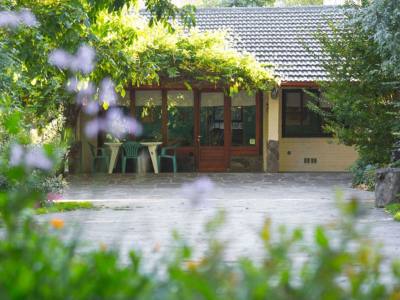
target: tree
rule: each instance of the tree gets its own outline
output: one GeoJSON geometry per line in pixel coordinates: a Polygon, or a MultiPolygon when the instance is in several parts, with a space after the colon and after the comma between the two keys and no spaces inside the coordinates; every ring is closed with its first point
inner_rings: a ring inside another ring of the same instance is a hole
{"type": "MultiPolygon", "coordinates": [[[[324,62],[324,67],[329,76],[329,81],[321,83],[325,101],[329,102],[332,108],[330,112],[319,111],[324,116],[326,123],[325,129],[331,132],[344,144],[356,146],[362,160],[368,163],[384,164],[390,162],[390,155],[399,125],[399,77],[394,68],[388,68],[388,61],[396,61],[399,54],[398,49],[389,39],[382,39],[381,29],[385,27],[386,19],[369,17],[372,15],[379,16],[378,3],[395,3],[397,0],[376,0],[374,4],[358,7],[353,6],[346,11],[346,18],[343,23],[337,25],[331,24],[331,33],[318,32],[317,38],[322,47],[323,55],[318,58],[324,62]]],[[[385,11],[385,15],[390,18],[389,24],[395,24],[399,21],[400,16],[395,9],[385,11]]],[[[390,27],[394,36],[400,36],[399,27],[390,27]]]]}

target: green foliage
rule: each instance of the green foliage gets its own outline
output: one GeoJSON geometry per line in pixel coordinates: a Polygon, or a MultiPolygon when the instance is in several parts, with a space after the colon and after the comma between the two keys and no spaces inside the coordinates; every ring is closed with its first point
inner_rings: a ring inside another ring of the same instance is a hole
{"type": "Polygon", "coordinates": [[[201,1],[197,1],[196,5],[199,7],[258,7],[273,6],[275,2],[275,0],[199,0],[201,1]]]}
{"type": "Polygon", "coordinates": [[[135,86],[146,84],[152,84],[185,83],[193,87],[211,84],[224,88],[229,92],[236,92],[240,89],[252,91],[259,89],[269,89],[275,82],[274,76],[260,64],[251,55],[242,55],[231,49],[225,39],[224,33],[214,32],[207,32],[203,33],[193,30],[187,35],[180,26],[175,26],[175,31],[171,32],[163,26],[159,25],[148,27],[143,19],[139,16],[134,16],[126,11],[116,14],[101,14],[96,24],[93,28],[93,32],[99,37],[99,49],[114,49],[110,52],[100,51],[98,57],[98,65],[94,75],[96,80],[109,74],[117,85],[117,90],[121,92],[131,83],[135,86]]]}
{"type": "Polygon", "coordinates": [[[38,214],[44,214],[60,212],[65,212],[83,209],[93,209],[94,207],[93,203],[89,202],[51,202],[44,206],[39,208],[35,209],[35,213],[38,214]]]}
{"type": "Polygon", "coordinates": [[[394,220],[400,222],[400,203],[393,203],[385,206],[385,211],[392,215],[394,220]]]}
{"type": "Polygon", "coordinates": [[[323,0],[284,0],[283,2],[284,6],[302,6],[319,5],[323,5],[323,0]]]}
{"type": "Polygon", "coordinates": [[[268,220],[263,227],[261,236],[265,245],[263,258],[257,262],[243,256],[235,265],[224,262],[225,246],[217,237],[224,224],[224,213],[219,213],[207,226],[208,247],[199,258],[193,255],[196,250],[175,233],[175,251],[170,252],[150,270],[146,267],[147,262],[137,253],[131,252],[126,263],[120,265],[117,251],[108,250],[105,245],[100,244],[98,249],[80,253],[78,241],[62,242],[61,238],[68,229],[61,219],[53,219],[47,224],[38,225],[26,211],[19,214],[18,230],[10,232],[6,226],[7,234],[0,239],[0,296],[5,299],[133,299],[305,299],[397,299],[400,274],[399,264],[395,264],[382,275],[381,270],[383,261],[378,248],[374,247],[355,223],[361,209],[355,199],[348,202],[340,202],[342,217],[332,226],[328,227],[320,226],[315,229],[313,241],[306,240],[301,229],[290,231],[281,226],[278,232],[271,229],[271,224],[268,220]]]}
{"type": "MultiPolygon", "coordinates": [[[[338,25],[331,24],[331,33],[319,33],[317,37],[323,49],[323,55],[319,57],[324,62],[324,67],[329,75],[329,82],[321,83],[325,100],[332,105],[331,113],[321,112],[326,122],[326,130],[333,133],[343,144],[354,145],[358,151],[362,160],[372,164],[382,164],[390,162],[390,154],[400,125],[399,116],[399,77],[395,74],[386,72],[385,58],[380,51],[380,47],[374,37],[378,34],[373,27],[369,28],[364,25],[363,19],[374,6],[368,6],[364,8],[356,8],[347,10],[345,21],[338,25]]],[[[396,12],[387,10],[386,13],[391,15],[395,20],[396,12]]]]}
{"type": "Polygon", "coordinates": [[[377,165],[373,165],[360,159],[359,159],[351,166],[350,171],[353,175],[352,180],[352,184],[354,187],[358,187],[363,188],[367,190],[372,191],[375,189],[375,184],[376,170],[380,167],[377,165]]]}

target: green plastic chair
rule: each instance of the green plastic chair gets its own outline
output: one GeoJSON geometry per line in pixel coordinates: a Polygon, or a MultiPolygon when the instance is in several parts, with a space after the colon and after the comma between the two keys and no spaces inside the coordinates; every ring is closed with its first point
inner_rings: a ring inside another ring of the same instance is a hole
{"type": "Polygon", "coordinates": [[[104,165],[107,173],[108,169],[110,160],[109,149],[108,149],[104,147],[97,147],[93,145],[90,143],[88,143],[92,157],[92,173],[95,173],[96,169],[96,164],[99,160],[101,163],[101,165],[104,165]]]}
{"type": "Polygon", "coordinates": [[[173,168],[173,172],[176,173],[177,171],[176,148],[177,150],[178,145],[173,145],[171,146],[162,147],[161,149],[161,152],[159,156],[158,157],[158,165],[161,171],[161,159],[163,158],[170,159],[172,160],[173,168]]]}
{"type": "Polygon", "coordinates": [[[140,150],[142,146],[141,143],[129,141],[131,142],[126,142],[122,144],[122,150],[123,148],[122,155],[122,173],[126,173],[126,164],[127,160],[131,159],[132,160],[136,160],[136,172],[138,169],[138,161],[139,157],[138,155],[140,150]]]}

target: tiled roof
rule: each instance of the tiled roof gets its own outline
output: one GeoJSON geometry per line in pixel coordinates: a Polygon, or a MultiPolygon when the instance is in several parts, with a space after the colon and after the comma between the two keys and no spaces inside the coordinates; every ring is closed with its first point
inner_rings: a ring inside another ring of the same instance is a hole
{"type": "Polygon", "coordinates": [[[307,52],[302,43],[304,43],[313,50],[319,52],[320,48],[312,36],[318,29],[328,30],[327,21],[338,22],[344,18],[343,10],[338,7],[330,6],[311,6],[309,7],[263,8],[258,7],[250,8],[218,8],[198,9],[196,15],[196,26],[201,30],[215,30],[222,29],[227,31],[233,43],[234,48],[242,52],[247,52],[253,54],[259,62],[275,64],[275,73],[279,75],[282,81],[309,81],[326,80],[326,75],[319,61],[307,52]]]}

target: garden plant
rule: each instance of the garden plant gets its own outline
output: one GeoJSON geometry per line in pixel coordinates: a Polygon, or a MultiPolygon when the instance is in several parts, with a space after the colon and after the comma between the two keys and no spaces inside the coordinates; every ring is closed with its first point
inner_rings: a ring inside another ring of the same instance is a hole
{"type": "MultiPolygon", "coordinates": [[[[169,1],[147,1],[152,27],[129,18],[127,6],[118,6],[118,1],[6,1],[0,5],[0,34],[1,176],[0,205],[1,230],[0,247],[0,299],[359,299],[400,299],[400,263],[383,260],[378,247],[372,243],[358,221],[363,212],[356,198],[344,200],[338,195],[338,207],[342,215],[335,223],[317,227],[309,239],[301,229],[288,230],[284,227],[274,230],[269,219],[260,228],[260,237],[264,245],[262,260],[255,260],[245,257],[232,264],[225,262],[225,244],[218,234],[224,223],[224,212],[218,212],[205,228],[208,243],[207,249],[200,253],[181,236],[175,233],[175,251],[163,255],[158,264],[149,268],[139,252],[130,251],[128,263],[122,265],[118,252],[103,246],[81,253],[79,240],[62,238],[68,229],[62,219],[54,218],[48,223],[38,223],[34,208],[40,203],[48,200],[50,189],[43,188],[43,182],[58,175],[63,171],[66,148],[73,134],[69,129],[78,109],[90,115],[102,109],[106,115],[92,119],[86,128],[86,134],[93,135],[105,130],[117,137],[132,133],[140,134],[140,124],[134,119],[123,115],[120,111],[110,108],[123,93],[125,85],[159,81],[168,78],[189,78],[186,85],[191,86],[194,81],[228,84],[227,93],[233,93],[239,89],[270,88],[277,82],[269,72],[252,58],[226,49],[223,37],[217,34],[186,33],[170,23],[170,19],[180,13],[169,1]],[[32,143],[32,128],[40,132],[61,115],[61,125],[55,136],[40,143],[32,143]],[[132,68],[139,71],[125,76],[132,68]]],[[[209,182],[201,182],[184,188],[186,194],[195,203],[204,200],[200,188],[209,182]]],[[[190,9],[183,10],[182,17],[190,20],[190,9]]]]}

